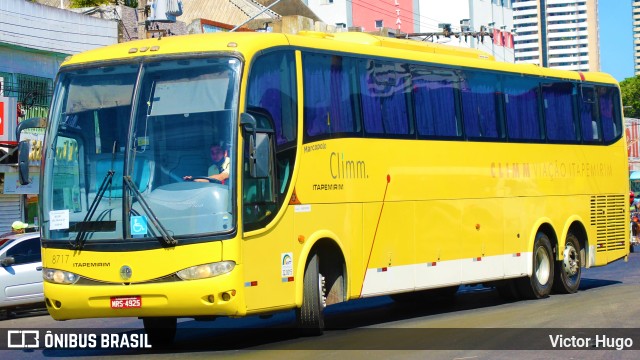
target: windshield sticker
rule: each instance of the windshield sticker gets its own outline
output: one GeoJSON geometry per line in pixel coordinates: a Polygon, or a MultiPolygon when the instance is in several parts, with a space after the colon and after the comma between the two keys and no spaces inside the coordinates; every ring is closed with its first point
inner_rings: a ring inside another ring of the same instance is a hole
{"type": "Polygon", "coordinates": [[[146,146],[149,145],[149,137],[145,136],[143,136],[137,138],[137,146],[140,147],[146,146]]]}
{"type": "Polygon", "coordinates": [[[290,253],[282,253],[281,256],[281,276],[284,277],[288,277],[293,276],[293,253],[289,252],[290,253]]]}
{"type": "Polygon", "coordinates": [[[50,222],[49,229],[52,230],[60,230],[69,229],[69,209],[59,210],[49,211],[49,218],[50,222]]]}
{"type": "Polygon", "coordinates": [[[131,216],[130,227],[131,235],[134,236],[142,236],[147,235],[148,229],[147,224],[147,220],[145,216],[131,216]]]}

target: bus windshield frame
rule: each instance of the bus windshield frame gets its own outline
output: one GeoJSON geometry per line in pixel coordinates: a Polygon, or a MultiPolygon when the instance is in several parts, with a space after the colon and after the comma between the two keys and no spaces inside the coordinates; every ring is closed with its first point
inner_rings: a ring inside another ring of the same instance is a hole
{"type": "Polygon", "coordinates": [[[228,54],[208,54],[207,56],[173,57],[96,64],[63,68],[58,76],[46,139],[43,173],[54,181],[42,184],[43,241],[55,247],[92,247],[123,242],[127,244],[143,243],[165,246],[227,238],[237,230],[235,198],[237,145],[237,126],[242,59],[228,54]],[[211,177],[226,171],[230,176],[221,183],[211,177]]]}

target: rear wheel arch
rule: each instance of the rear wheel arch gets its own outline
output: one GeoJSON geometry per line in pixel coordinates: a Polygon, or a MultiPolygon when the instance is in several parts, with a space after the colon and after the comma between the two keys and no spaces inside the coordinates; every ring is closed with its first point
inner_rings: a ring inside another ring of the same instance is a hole
{"type": "Polygon", "coordinates": [[[552,224],[547,221],[539,226],[538,230],[534,234],[534,242],[536,236],[540,233],[544,233],[548,238],[551,244],[552,249],[554,258],[557,260],[558,254],[557,256],[558,250],[558,238],[555,230],[552,224]]]}
{"type": "Polygon", "coordinates": [[[526,277],[517,279],[515,284],[518,292],[521,296],[527,299],[537,299],[547,297],[551,292],[554,280],[555,254],[557,247],[557,239],[553,227],[548,223],[544,223],[538,227],[533,237],[533,241],[529,249],[531,250],[531,260],[529,270],[530,274],[526,277]]]}
{"type": "Polygon", "coordinates": [[[301,260],[298,272],[302,271],[302,276],[298,276],[297,286],[302,290],[296,294],[300,297],[299,305],[296,299],[296,320],[298,328],[306,335],[317,335],[322,334],[324,327],[324,308],[328,305],[347,300],[346,271],[346,264],[342,250],[338,243],[330,238],[321,238],[309,245],[305,258],[301,260]]]}
{"type": "Polygon", "coordinates": [[[345,301],[348,299],[348,275],[346,259],[341,244],[332,236],[318,236],[316,240],[310,239],[306,242],[303,250],[300,255],[300,259],[296,273],[297,284],[296,291],[296,305],[301,307],[303,296],[303,280],[307,264],[313,255],[317,255],[319,259],[319,271],[325,279],[327,305],[345,301]]]}

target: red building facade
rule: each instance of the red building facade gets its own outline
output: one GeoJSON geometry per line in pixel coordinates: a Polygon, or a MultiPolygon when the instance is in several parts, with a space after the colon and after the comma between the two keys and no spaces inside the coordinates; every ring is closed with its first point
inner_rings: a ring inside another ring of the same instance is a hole
{"type": "Polygon", "coordinates": [[[351,0],[353,26],[358,27],[362,27],[365,32],[373,31],[383,27],[395,29],[407,33],[416,32],[418,22],[413,10],[413,0],[351,0]]]}

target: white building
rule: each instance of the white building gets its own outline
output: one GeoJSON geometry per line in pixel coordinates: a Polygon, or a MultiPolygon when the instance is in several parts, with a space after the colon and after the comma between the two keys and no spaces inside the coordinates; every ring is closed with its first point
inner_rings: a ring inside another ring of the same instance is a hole
{"type": "MultiPolygon", "coordinates": [[[[412,14],[401,13],[405,16],[412,16],[412,22],[403,22],[402,27],[403,32],[430,33],[441,32],[440,24],[450,24],[453,32],[461,31],[460,21],[465,19],[469,21],[471,32],[480,32],[482,28],[489,34],[493,35],[494,30],[504,36],[512,33],[513,26],[511,0],[399,0],[401,5],[408,1],[412,1],[412,14]]],[[[327,24],[345,25],[343,27],[364,26],[353,22],[353,18],[358,18],[356,12],[361,11],[370,12],[382,8],[371,2],[365,4],[344,0],[307,0],[305,4],[327,24]]],[[[514,62],[514,51],[512,47],[505,46],[500,42],[488,36],[480,37],[448,37],[428,37],[432,41],[458,46],[475,48],[488,52],[495,56],[496,60],[510,62],[514,62]]],[[[388,26],[394,28],[394,23],[388,26]]],[[[388,3],[393,4],[393,0],[388,3]]]]}
{"type": "Polygon", "coordinates": [[[353,8],[351,0],[302,0],[324,23],[346,28],[353,26],[352,8],[353,8]]]}
{"type": "MultiPolygon", "coordinates": [[[[436,0],[419,0],[419,10],[420,33],[439,32],[440,24],[447,23],[451,25],[452,32],[458,32],[462,30],[461,25],[461,20],[468,20],[470,32],[477,33],[484,29],[489,34],[499,34],[505,38],[513,34],[512,0],[449,0],[445,2],[436,0]]],[[[488,37],[467,37],[466,41],[464,37],[443,39],[437,41],[454,45],[479,49],[494,55],[497,61],[514,62],[514,49],[495,39],[488,37]]]]}
{"type": "MultiPolygon", "coordinates": [[[[0,0],[0,77],[0,106],[4,115],[0,121],[0,125],[4,126],[0,132],[0,159],[15,141],[15,135],[8,129],[15,129],[16,122],[29,117],[46,116],[50,102],[54,79],[60,65],[68,55],[118,42],[117,23],[23,0],[0,0]],[[18,119],[16,107],[20,102],[25,115],[18,119]]],[[[9,230],[11,223],[16,220],[33,222],[35,215],[33,211],[27,211],[27,205],[33,210],[37,201],[37,163],[32,163],[33,186],[22,187],[16,185],[17,167],[5,158],[0,164],[0,233],[9,230]]]]}
{"type": "Polygon", "coordinates": [[[543,66],[568,70],[587,71],[600,71],[597,13],[597,0],[513,0],[513,20],[517,33],[515,40],[515,62],[531,63],[543,66]]]}

